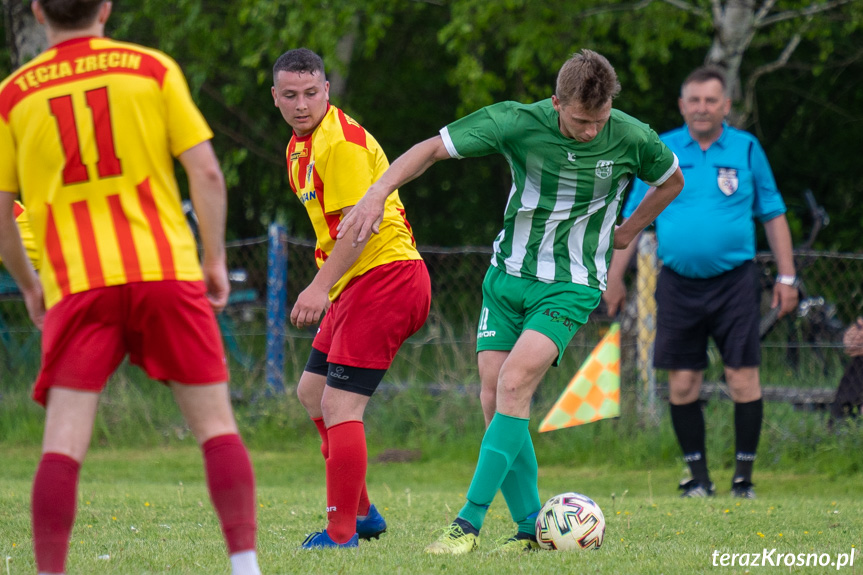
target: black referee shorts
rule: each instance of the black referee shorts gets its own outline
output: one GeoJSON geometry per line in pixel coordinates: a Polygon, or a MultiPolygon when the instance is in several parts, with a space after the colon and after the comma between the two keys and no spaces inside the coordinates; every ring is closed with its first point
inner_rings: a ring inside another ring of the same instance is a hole
{"type": "Polygon", "coordinates": [[[750,261],[734,269],[713,278],[699,279],[681,276],[667,267],[662,268],[657,284],[656,297],[658,308],[654,363],[655,368],[675,370],[705,370],[708,365],[707,345],[708,337],[712,337],[718,348],[725,366],[731,368],[756,367],[760,365],[760,341],[759,332],[760,310],[760,285],[755,264],[750,261]]]}

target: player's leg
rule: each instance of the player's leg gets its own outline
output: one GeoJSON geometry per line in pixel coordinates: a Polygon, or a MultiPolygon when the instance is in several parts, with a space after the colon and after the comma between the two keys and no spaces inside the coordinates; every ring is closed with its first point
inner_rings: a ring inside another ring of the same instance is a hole
{"type": "MultiPolygon", "coordinates": [[[[536,379],[537,385],[550,365],[557,365],[571,339],[585,322],[599,301],[600,291],[591,288],[567,284],[551,286],[533,281],[525,290],[526,312],[524,331],[510,356],[502,367],[499,384],[498,413],[507,413],[507,403],[503,398],[510,389],[516,389],[519,383],[536,379]],[[529,366],[527,358],[519,358],[521,353],[542,357],[543,353],[547,354],[545,361],[526,373],[520,373],[512,367],[529,366]],[[534,342],[540,350],[523,345],[528,342],[534,342]]],[[[498,549],[501,551],[530,551],[538,548],[535,533],[535,520],[541,506],[538,489],[538,467],[532,441],[528,434],[522,447],[516,456],[501,487],[511,515],[517,526],[517,534],[498,549]]],[[[532,388],[521,396],[513,396],[520,408],[529,407],[533,392],[532,388]]]]}
{"type": "Polygon", "coordinates": [[[234,575],[258,574],[255,540],[256,536],[256,520],[255,479],[248,453],[239,435],[231,405],[227,383],[192,386],[171,382],[170,386],[180,410],[202,450],[206,477],[211,499],[220,521],[230,556],[234,575]]]}
{"type": "Polygon", "coordinates": [[[75,518],[76,493],[79,471],[90,442],[100,391],[125,354],[118,304],[120,291],[116,288],[103,288],[67,296],[47,312],[42,335],[42,364],[33,392],[33,399],[47,407],[42,456],[34,480],[31,505],[35,559],[39,573],[63,573],[68,549],[68,542],[75,518]]]}
{"type": "Polygon", "coordinates": [[[341,545],[355,545],[359,537],[366,539],[378,536],[386,530],[386,523],[368,499],[366,487],[367,451],[363,418],[365,408],[403,342],[423,325],[428,314],[430,302],[430,281],[424,263],[418,260],[393,262],[375,268],[352,281],[326,313],[331,319],[332,340],[326,355],[329,363],[321,407],[328,437],[327,478],[328,525],[325,531],[310,535],[303,547],[329,547],[333,543],[341,545]]]}
{"type": "Polygon", "coordinates": [[[255,480],[248,453],[239,435],[230,401],[223,345],[214,313],[206,298],[206,287],[202,282],[164,281],[135,283],[124,286],[128,311],[126,340],[130,341],[130,360],[141,367],[155,380],[168,381],[176,402],[201,448],[210,496],[220,522],[231,560],[233,575],[259,575],[256,551],[256,517],[255,480]]]}
{"type": "MultiPolygon", "coordinates": [[[[330,371],[321,404],[327,437],[328,451],[326,459],[327,511],[328,524],[324,531],[311,533],[303,543],[303,548],[341,547],[354,547],[358,545],[359,530],[365,527],[364,521],[357,518],[361,495],[365,490],[365,481],[367,466],[367,451],[363,419],[364,411],[372,394],[379,384],[386,370],[374,370],[330,363],[330,371]]],[[[374,522],[380,523],[374,537],[386,530],[386,524],[370,504],[365,514],[374,515],[374,522]]]]}
{"type": "MultiPolygon", "coordinates": [[[[496,434],[499,426],[490,427],[497,404],[497,392],[500,370],[522,331],[523,325],[523,307],[519,289],[508,290],[498,284],[506,280],[505,274],[491,266],[487,272],[482,285],[483,298],[477,329],[477,359],[481,377],[481,402],[487,425],[485,436],[491,431],[496,434]]],[[[460,554],[474,551],[478,546],[479,540],[478,535],[486,513],[482,505],[473,506],[468,502],[453,522],[438,539],[425,548],[428,553],[460,554]]],[[[492,493],[492,499],[498,488],[499,484],[492,493]]]]}
{"type": "Polygon", "coordinates": [[[669,400],[672,425],[685,460],[690,470],[691,478],[683,481],[679,486],[684,497],[694,497],[712,495],[713,487],[708,474],[705,434],[705,424],[701,402],[699,400],[703,371],[707,366],[708,314],[705,310],[711,304],[708,281],[683,277],[664,267],[660,273],[656,291],[657,309],[657,332],[654,350],[654,364],[656,368],[669,370],[669,400]]]}
{"type": "Polygon", "coordinates": [[[759,317],[760,305],[760,286],[754,263],[747,263],[723,276],[716,299],[722,303],[717,307],[714,338],[722,356],[730,395],[735,405],[735,470],[732,481],[732,494],[738,497],[755,498],[752,475],[763,419],[763,403],[759,377],[760,353],[759,317]]]}
{"type": "Polygon", "coordinates": [[[496,410],[497,394],[497,386],[501,368],[504,362],[509,355],[509,351],[487,350],[477,354],[478,369],[481,383],[481,387],[480,396],[486,427],[488,426],[492,419],[496,410]]]}
{"type": "MultiPolygon", "coordinates": [[[[487,510],[526,443],[531,441],[528,428],[530,398],[547,370],[558,357],[559,351],[555,343],[543,334],[529,330],[521,335],[501,368],[498,386],[497,409],[484,435],[476,469],[467,493],[467,501],[457,517],[467,522],[478,531],[482,529],[487,510]]],[[[532,477],[523,477],[531,484],[526,492],[511,493],[509,498],[515,502],[537,491],[534,454],[532,477]]],[[[526,454],[534,452],[531,447],[526,450],[526,454]]],[[[538,512],[539,506],[530,510],[538,512]]],[[[514,518],[521,513],[514,512],[514,518]]],[[[538,493],[535,498],[538,502],[538,493]]]]}
{"type": "Polygon", "coordinates": [[[100,394],[57,387],[52,387],[48,393],[42,455],[34,480],[32,494],[32,513],[34,550],[38,573],[64,573],[69,541],[76,514],[77,486],[80,468],[86,454],[90,442],[100,394]]]}
{"type": "MultiPolygon", "coordinates": [[[[325,462],[329,456],[329,443],[327,426],[324,421],[322,406],[322,402],[327,376],[328,364],[326,354],[313,348],[298,386],[298,397],[308,412],[321,438],[321,452],[325,462]]],[[[365,481],[361,490],[357,509],[356,528],[360,538],[378,538],[386,529],[385,522],[377,510],[370,502],[365,481]]]]}

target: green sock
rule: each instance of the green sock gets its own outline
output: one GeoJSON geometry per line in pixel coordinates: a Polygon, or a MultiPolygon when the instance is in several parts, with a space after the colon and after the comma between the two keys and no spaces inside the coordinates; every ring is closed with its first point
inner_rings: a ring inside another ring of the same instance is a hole
{"type": "Polygon", "coordinates": [[[486,431],[482,443],[476,470],[467,493],[467,502],[457,516],[468,521],[477,529],[481,529],[488,509],[526,439],[530,437],[528,428],[529,420],[496,413],[486,431]]]}
{"type": "Polygon", "coordinates": [[[517,523],[519,532],[535,535],[535,520],[542,505],[538,494],[538,465],[532,441],[529,434],[500,487],[511,514],[513,521],[517,523]]]}

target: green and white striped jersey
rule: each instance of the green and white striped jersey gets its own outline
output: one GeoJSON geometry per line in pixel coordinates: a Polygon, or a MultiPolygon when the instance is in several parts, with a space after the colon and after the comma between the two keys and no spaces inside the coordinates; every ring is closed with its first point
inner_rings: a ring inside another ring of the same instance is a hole
{"type": "Polygon", "coordinates": [[[548,282],[563,281],[604,289],[613,246],[612,237],[623,194],[634,175],[652,185],[661,185],[677,170],[677,158],[650,127],[626,114],[613,109],[609,121],[591,142],[583,143],[566,137],[560,132],[557,112],[549,99],[532,104],[503,102],[483,108],[444,127],[440,133],[452,158],[476,157],[499,153],[505,157],[510,167],[513,181],[504,217],[503,228],[495,240],[492,264],[511,275],[548,282]]]}

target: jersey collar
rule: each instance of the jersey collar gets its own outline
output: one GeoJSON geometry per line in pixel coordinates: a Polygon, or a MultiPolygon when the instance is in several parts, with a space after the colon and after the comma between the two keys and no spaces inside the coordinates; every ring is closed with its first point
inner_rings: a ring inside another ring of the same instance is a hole
{"type": "Polygon", "coordinates": [[[67,40],[51,46],[52,49],[57,49],[73,45],[78,43],[89,42],[90,40],[98,38],[97,36],[82,36],[67,40]]]}
{"type": "MultiPolygon", "coordinates": [[[[727,146],[729,127],[726,121],[723,121],[722,126],[723,128],[719,138],[708,147],[708,150],[715,145],[724,150],[727,146]]],[[[693,146],[700,149],[700,144],[692,137],[687,124],[683,124],[683,130],[686,139],[685,144],[686,147],[693,146]]]]}

